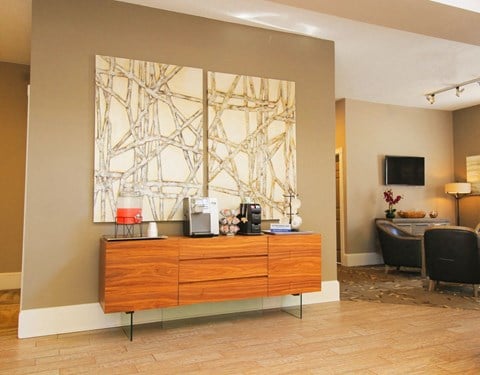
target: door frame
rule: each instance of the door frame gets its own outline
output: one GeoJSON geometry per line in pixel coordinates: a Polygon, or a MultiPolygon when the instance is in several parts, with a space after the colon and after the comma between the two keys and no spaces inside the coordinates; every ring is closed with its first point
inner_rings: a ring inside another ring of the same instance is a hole
{"type": "Polygon", "coordinates": [[[341,148],[335,148],[335,156],[338,156],[339,180],[339,184],[338,197],[336,193],[336,202],[339,206],[340,221],[339,226],[340,231],[339,235],[340,241],[340,262],[343,266],[346,262],[345,251],[345,205],[344,182],[344,172],[343,149],[341,148]]]}

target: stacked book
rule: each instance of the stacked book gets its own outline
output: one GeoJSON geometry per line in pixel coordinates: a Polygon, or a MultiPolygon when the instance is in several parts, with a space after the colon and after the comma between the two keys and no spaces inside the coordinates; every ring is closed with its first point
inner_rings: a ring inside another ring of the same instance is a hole
{"type": "Polygon", "coordinates": [[[277,233],[290,232],[292,231],[291,224],[283,224],[277,223],[274,223],[270,224],[270,232],[273,233],[277,233]]]}

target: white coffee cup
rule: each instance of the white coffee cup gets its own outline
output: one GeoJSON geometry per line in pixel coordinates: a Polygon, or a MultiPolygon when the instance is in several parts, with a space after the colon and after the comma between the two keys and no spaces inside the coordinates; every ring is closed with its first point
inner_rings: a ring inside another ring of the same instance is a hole
{"type": "Polygon", "coordinates": [[[147,236],[150,237],[158,237],[158,231],[156,222],[150,222],[148,223],[147,236]]]}

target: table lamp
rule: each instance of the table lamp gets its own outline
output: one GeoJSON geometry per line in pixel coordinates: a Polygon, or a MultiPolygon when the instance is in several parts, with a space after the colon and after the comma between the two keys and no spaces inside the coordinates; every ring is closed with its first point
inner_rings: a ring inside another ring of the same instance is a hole
{"type": "Polygon", "coordinates": [[[452,195],[455,199],[456,204],[455,208],[456,212],[456,224],[458,227],[460,218],[459,217],[459,199],[471,193],[471,183],[455,182],[453,183],[447,183],[445,186],[445,193],[452,195]]]}

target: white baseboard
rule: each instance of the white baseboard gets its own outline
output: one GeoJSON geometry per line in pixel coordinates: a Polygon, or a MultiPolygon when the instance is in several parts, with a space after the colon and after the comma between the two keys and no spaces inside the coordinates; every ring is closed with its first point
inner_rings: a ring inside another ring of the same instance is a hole
{"type": "Polygon", "coordinates": [[[374,252],[367,253],[345,254],[345,261],[343,265],[348,267],[355,266],[361,266],[370,265],[383,264],[383,258],[381,254],[374,252]]]}
{"type": "MultiPolygon", "coordinates": [[[[107,328],[129,325],[129,317],[123,313],[104,314],[99,303],[86,304],[25,310],[20,311],[19,320],[18,337],[23,338],[107,328]]],[[[291,296],[273,297],[239,301],[231,301],[215,303],[209,303],[171,308],[134,312],[134,323],[138,324],[162,321],[166,321],[196,317],[277,308],[298,303],[298,298],[291,296]]],[[[303,304],[311,304],[338,301],[340,297],[339,281],[335,280],[322,282],[322,292],[309,293],[303,294],[303,304]]]]}
{"type": "Polygon", "coordinates": [[[0,290],[17,289],[19,289],[21,285],[21,272],[12,272],[10,273],[0,273],[0,290]]]}

